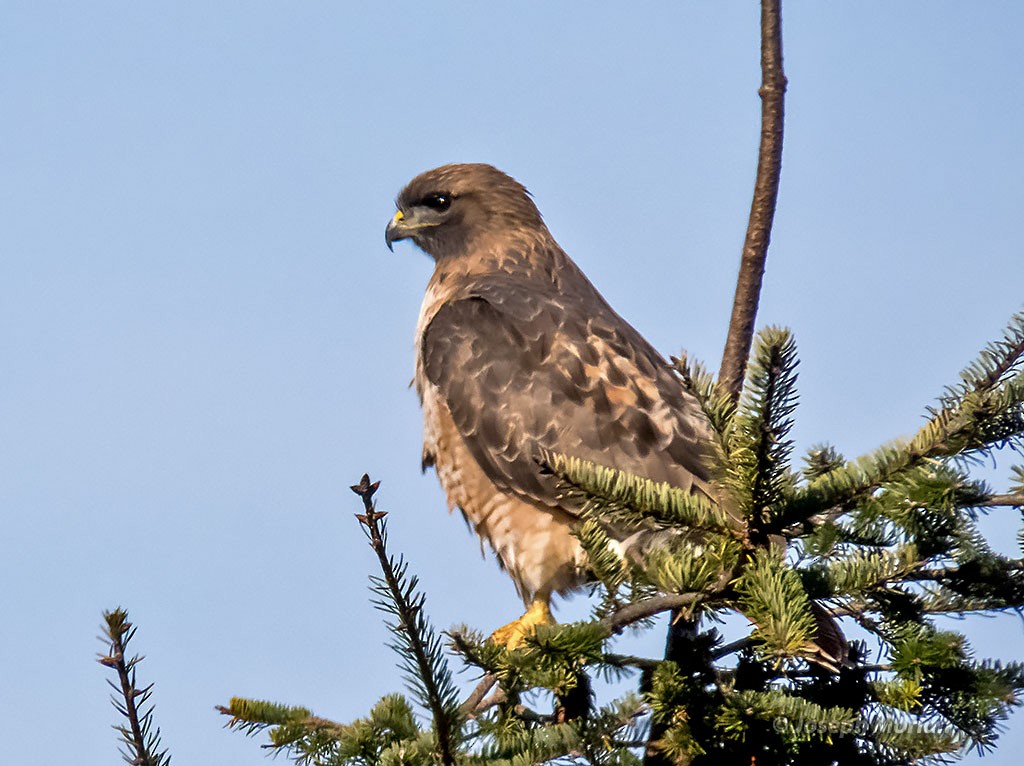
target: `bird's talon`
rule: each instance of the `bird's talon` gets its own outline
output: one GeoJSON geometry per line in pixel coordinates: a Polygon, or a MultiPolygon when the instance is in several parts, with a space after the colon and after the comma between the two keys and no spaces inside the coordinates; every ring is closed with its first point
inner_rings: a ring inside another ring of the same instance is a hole
{"type": "Polygon", "coordinates": [[[541,625],[550,625],[555,623],[547,600],[538,600],[533,602],[527,612],[517,619],[495,630],[489,638],[494,643],[503,645],[509,650],[519,649],[524,645],[526,637],[534,633],[537,627],[541,625]]]}

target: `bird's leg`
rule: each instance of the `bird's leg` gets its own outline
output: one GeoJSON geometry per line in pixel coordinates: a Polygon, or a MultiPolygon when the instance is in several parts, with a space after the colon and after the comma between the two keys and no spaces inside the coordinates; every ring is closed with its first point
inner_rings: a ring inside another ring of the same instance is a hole
{"type": "Polygon", "coordinates": [[[498,629],[490,636],[490,640],[495,643],[503,644],[510,650],[520,648],[523,644],[526,636],[532,634],[537,626],[554,624],[555,622],[550,610],[549,597],[538,596],[533,601],[525,613],[519,618],[498,629]]]}

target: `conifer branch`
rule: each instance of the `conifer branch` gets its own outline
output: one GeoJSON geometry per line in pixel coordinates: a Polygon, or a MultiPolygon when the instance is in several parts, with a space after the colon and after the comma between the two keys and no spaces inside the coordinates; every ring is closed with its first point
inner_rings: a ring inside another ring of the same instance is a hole
{"type": "Polygon", "coordinates": [[[134,766],[168,766],[171,760],[167,750],[160,751],[160,729],[153,729],[153,706],[143,709],[151,698],[153,684],[139,690],[136,681],[136,666],[144,657],[137,655],[126,661],[125,654],[130,640],[134,637],[136,629],[128,620],[127,611],[118,608],[112,611],[105,611],[102,640],[109,643],[109,651],[97,659],[102,665],[114,669],[118,677],[118,683],[107,680],[116,693],[111,698],[112,705],[127,720],[127,724],[113,727],[119,732],[124,748],[121,752],[125,761],[134,766]]]}
{"type": "MultiPolygon", "coordinates": [[[[1013,318],[1002,342],[990,344],[961,375],[964,382],[946,392],[940,409],[931,409],[929,420],[911,440],[883,446],[857,460],[816,473],[791,501],[786,516],[787,534],[796,534],[843,515],[857,502],[884,485],[934,461],[952,458],[963,460],[988,452],[995,446],[1007,444],[1020,448],[1024,443],[1024,373],[1018,372],[1024,357],[1024,312],[1013,318]]],[[[1020,493],[1015,491],[1007,495],[963,499],[962,507],[1017,506],[1020,493]]]]}
{"type": "MultiPolygon", "coordinates": [[[[800,528],[814,518],[833,519],[848,511],[856,501],[869,495],[887,482],[894,481],[915,469],[948,458],[965,459],[978,452],[983,453],[994,445],[1002,443],[1019,444],[1024,437],[1024,375],[1019,375],[994,390],[964,397],[964,401],[933,413],[932,417],[910,441],[885,445],[858,459],[821,475],[799,490],[789,503],[786,524],[800,528]]],[[[964,506],[974,507],[972,503],[965,501],[964,506]]]]}
{"type": "Polygon", "coordinates": [[[252,735],[269,727],[278,727],[278,731],[271,736],[271,746],[277,748],[293,745],[301,736],[318,735],[325,735],[333,739],[339,739],[351,735],[354,727],[314,715],[305,707],[284,705],[263,700],[256,700],[234,697],[227,706],[215,706],[216,711],[231,718],[226,725],[228,728],[241,730],[248,735],[252,735]]]}
{"type": "Polygon", "coordinates": [[[726,703],[718,721],[718,727],[728,739],[743,739],[753,720],[772,721],[777,729],[783,731],[789,728],[804,730],[792,733],[805,738],[809,736],[825,739],[835,735],[851,731],[857,719],[855,710],[841,707],[826,707],[789,694],[779,688],[768,691],[745,690],[728,692],[725,696],[726,703]]]}
{"type": "Polygon", "coordinates": [[[729,441],[727,484],[736,503],[750,527],[754,541],[763,545],[767,524],[779,513],[781,504],[789,493],[794,479],[787,468],[793,444],[786,438],[793,425],[792,416],[796,406],[796,370],[798,363],[795,343],[789,330],[769,326],[758,334],[755,350],[729,441]]]}
{"type": "Polygon", "coordinates": [[[748,563],[735,585],[743,612],[756,626],[753,638],[762,645],[765,651],[778,658],[793,657],[809,650],[815,631],[815,622],[810,609],[810,602],[796,572],[778,556],[761,549],[748,563]]]}
{"type": "Polygon", "coordinates": [[[859,595],[873,590],[893,581],[902,581],[918,570],[925,562],[919,560],[915,546],[902,546],[894,550],[856,550],[836,560],[811,567],[808,571],[813,573],[827,582],[831,595],[859,595]]]}
{"type": "Polygon", "coordinates": [[[629,575],[629,568],[626,560],[613,549],[610,538],[601,524],[593,518],[589,516],[573,531],[587,555],[587,561],[596,579],[604,584],[610,598],[617,602],[617,591],[629,575]]]}
{"type": "Polygon", "coordinates": [[[692,359],[685,352],[679,357],[670,358],[686,390],[694,396],[715,433],[717,447],[724,452],[725,438],[736,410],[737,402],[715,379],[699,361],[692,359]]]}
{"type": "Polygon", "coordinates": [[[403,585],[405,568],[402,562],[394,562],[387,554],[383,520],[387,512],[378,512],[372,499],[379,486],[379,482],[371,482],[365,473],[359,483],[350,488],[362,499],[365,513],[355,515],[362,526],[378,559],[385,579],[378,590],[390,595],[390,602],[379,604],[386,611],[392,612],[399,619],[394,631],[399,638],[395,648],[401,653],[412,657],[411,664],[416,676],[410,678],[415,689],[422,692],[433,719],[439,757],[444,766],[454,766],[460,716],[455,700],[457,692],[452,684],[450,672],[440,650],[440,644],[423,615],[423,598],[414,594],[415,580],[403,585]]]}
{"type": "Polygon", "coordinates": [[[949,404],[961,400],[965,394],[971,391],[987,391],[994,388],[1019,366],[1024,358],[1024,312],[1019,312],[1011,318],[1002,340],[988,344],[980,353],[978,358],[966,367],[961,373],[962,383],[959,388],[952,388],[947,392],[946,403],[949,404]]]}
{"type": "Polygon", "coordinates": [[[702,494],[686,491],[665,482],[658,482],[583,459],[543,450],[539,456],[542,468],[559,478],[567,487],[567,492],[595,502],[594,511],[599,520],[611,521],[638,526],[645,517],[667,526],[681,526],[693,529],[704,529],[715,532],[726,532],[735,526],[728,516],[709,498],[702,494]]]}

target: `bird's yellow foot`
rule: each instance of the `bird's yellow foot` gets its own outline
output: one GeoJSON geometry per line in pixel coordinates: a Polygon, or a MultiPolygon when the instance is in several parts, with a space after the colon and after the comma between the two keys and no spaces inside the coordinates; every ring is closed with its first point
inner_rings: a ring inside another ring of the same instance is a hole
{"type": "Polygon", "coordinates": [[[519,648],[524,644],[525,637],[533,633],[538,625],[554,625],[555,621],[551,613],[548,599],[536,599],[521,617],[496,630],[490,637],[491,642],[505,645],[507,649],[512,650],[519,648]]]}

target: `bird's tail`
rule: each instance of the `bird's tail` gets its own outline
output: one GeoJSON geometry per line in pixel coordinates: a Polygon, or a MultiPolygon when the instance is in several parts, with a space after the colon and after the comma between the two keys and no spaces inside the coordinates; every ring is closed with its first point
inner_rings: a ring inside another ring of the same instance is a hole
{"type": "Polygon", "coordinates": [[[849,644],[836,619],[824,606],[812,600],[810,604],[816,627],[816,634],[814,642],[814,653],[808,658],[833,672],[838,672],[840,668],[849,665],[849,644]]]}

